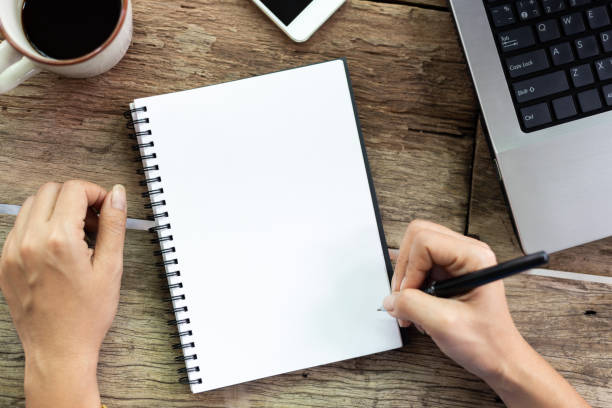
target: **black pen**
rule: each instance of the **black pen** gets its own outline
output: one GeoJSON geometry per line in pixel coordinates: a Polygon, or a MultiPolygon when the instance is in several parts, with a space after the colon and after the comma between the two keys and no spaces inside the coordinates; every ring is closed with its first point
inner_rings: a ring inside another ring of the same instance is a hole
{"type": "MultiPolygon", "coordinates": [[[[542,265],[547,263],[549,258],[546,252],[543,251],[524,256],[511,260],[480,270],[442,281],[434,281],[428,286],[422,289],[424,292],[437,297],[448,298],[461,295],[467,293],[475,288],[542,265]]],[[[385,311],[383,307],[378,311],[385,311]]]]}

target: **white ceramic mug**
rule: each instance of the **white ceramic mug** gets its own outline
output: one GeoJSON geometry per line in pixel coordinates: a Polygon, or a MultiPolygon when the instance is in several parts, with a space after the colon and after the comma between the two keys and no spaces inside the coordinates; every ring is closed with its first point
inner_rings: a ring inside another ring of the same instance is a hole
{"type": "Polygon", "coordinates": [[[42,70],[53,72],[63,76],[77,78],[87,78],[101,74],[111,69],[122,59],[130,45],[132,37],[132,0],[122,0],[122,8],[118,24],[109,38],[97,49],[85,55],[73,59],[59,60],[44,56],[37,52],[28,40],[24,31],[22,21],[22,12],[24,0],[0,0],[0,31],[5,39],[0,45],[0,94],[8,92],[26,80],[42,70]]]}

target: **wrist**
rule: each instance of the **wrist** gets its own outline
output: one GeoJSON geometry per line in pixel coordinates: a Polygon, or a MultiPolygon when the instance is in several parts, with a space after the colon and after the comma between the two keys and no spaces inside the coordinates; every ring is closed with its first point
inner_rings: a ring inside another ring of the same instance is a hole
{"type": "Polygon", "coordinates": [[[525,367],[530,365],[529,362],[533,357],[534,351],[521,335],[515,327],[512,332],[504,335],[506,340],[495,352],[495,361],[488,372],[484,373],[482,379],[494,389],[499,394],[506,392],[513,392],[519,387],[521,382],[525,377],[523,372],[525,367]]]}
{"type": "Polygon", "coordinates": [[[36,408],[53,407],[87,407],[97,408],[101,407],[97,378],[97,368],[98,358],[97,354],[67,355],[61,356],[30,352],[26,356],[24,387],[27,406],[36,408]]]}
{"type": "Polygon", "coordinates": [[[586,405],[582,399],[560,375],[520,336],[520,340],[504,354],[497,372],[484,380],[491,386],[508,407],[522,407],[526,406],[549,407],[577,407],[586,405]]]}
{"type": "Polygon", "coordinates": [[[529,360],[532,349],[521,337],[519,341],[515,341],[509,349],[499,359],[493,370],[483,377],[483,380],[493,388],[500,395],[514,392],[521,387],[521,382],[525,377],[523,371],[525,366],[525,362],[529,360]]]}

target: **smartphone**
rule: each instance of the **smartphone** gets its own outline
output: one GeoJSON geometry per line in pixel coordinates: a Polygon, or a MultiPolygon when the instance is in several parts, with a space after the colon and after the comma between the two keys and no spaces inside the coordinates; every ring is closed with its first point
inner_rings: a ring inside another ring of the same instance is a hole
{"type": "Polygon", "coordinates": [[[346,0],[252,0],[275,24],[293,40],[297,42],[303,42],[309,39],[312,35],[346,0]]]}

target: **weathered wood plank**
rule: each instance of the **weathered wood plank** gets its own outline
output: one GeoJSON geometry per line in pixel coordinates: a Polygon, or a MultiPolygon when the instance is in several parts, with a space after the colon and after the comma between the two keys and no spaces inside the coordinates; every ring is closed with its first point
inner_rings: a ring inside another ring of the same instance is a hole
{"type": "MultiPolygon", "coordinates": [[[[161,300],[168,295],[153,264],[156,260],[150,253],[155,249],[148,241],[148,233],[129,232],[127,237],[124,274],[118,315],[103,345],[99,370],[99,379],[104,402],[114,407],[142,407],[154,405],[180,407],[368,407],[446,407],[503,406],[486,384],[463,370],[443,355],[428,337],[412,332],[409,344],[400,350],[309,369],[197,395],[190,394],[187,386],[177,384],[176,366],[172,359],[179,354],[170,347],[174,341],[168,337],[175,329],[167,326],[169,304],[161,300]]],[[[568,281],[530,276],[520,276],[508,280],[506,285],[510,306],[518,327],[525,336],[579,391],[595,407],[606,407],[612,404],[610,381],[612,336],[612,304],[611,287],[599,284],[568,281]],[[585,310],[595,310],[596,314],[584,315],[585,310]]],[[[0,297],[0,406],[24,407],[22,384],[24,357],[4,300],[0,297]]],[[[16,217],[0,216],[0,248],[16,217]]]]}
{"type": "Polygon", "coordinates": [[[86,80],[65,79],[44,72],[7,95],[0,97],[0,203],[20,204],[47,180],[88,179],[109,188],[117,182],[127,185],[130,217],[145,217],[135,164],[121,113],[134,98],[218,83],[339,57],[347,56],[385,224],[390,226],[388,236],[391,246],[398,246],[404,225],[415,216],[429,218],[460,231],[464,231],[476,105],[464,62],[448,12],[405,5],[351,0],[306,44],[296,44],[290,41],[251,4],[242,0],[223,1],[203,0],[169,2],[135,1],[135,32],[133,44],[125,59],[106,75],[86,80]]]}
{"type": "MultiPolygon", "coordinates": [[[[476,235],[489,244],[501,260],[513,258],[522,254],[518,240],[513,228],[510,216],[505,204],[503,195],[484,134],[480,125],[477,134],[473,170],[468,233],[476,235]]],[[[557,270],[612,276],[612,237],[552,254],[549,268],[557,270]]]]}
{"type": "MultiPolygon", "coordinates": [[[[428,7],[435,7],[444,9],[448,9],[449,5],[447,0],[395,0],[392,2],[403,3],[408,5],[428,7]]],[[[372,1],[376,1],[385,2],[385,0],[369,0],[372,1]]]]}
{"type": "Polygon", "coordinates": [[[612,287],[607,285],[526,275],[522,275],[505,280],[507,296],[511,311],[517,326],[528,342],[556,368],[578,391],[591,405],[604,407],[612,404],[612,360],[609,355],[612,348],[612,287]],[[597,314],[584,314],[588,310],[597,314]]]}
{"type": "Polygon", "coordinates": [[[504,260],[523,255],[513,228],[511,220],[506,207],[496,171],[493,164],[481,124],[479,123],[477,128],[474,158],[472,169],[472,180],[469,213],[468,233],[472,234],[489,244],[500,260],[504,260]]]}

